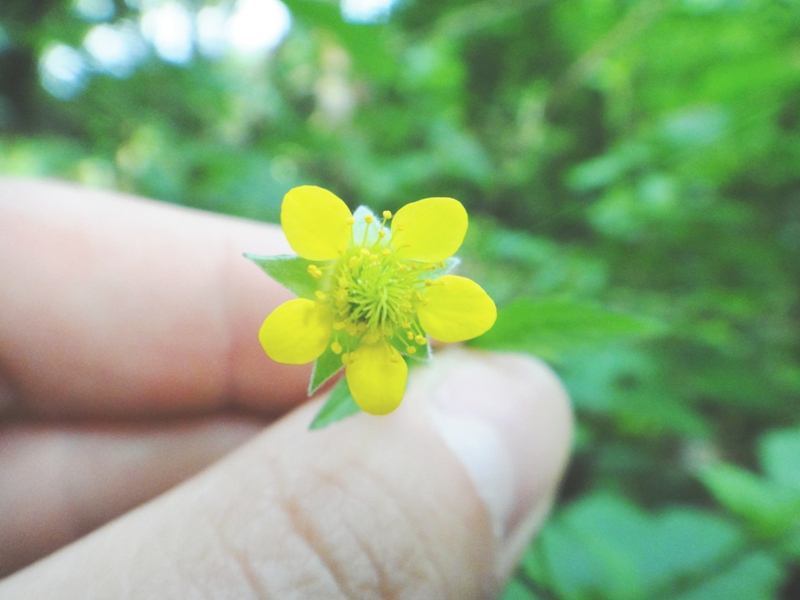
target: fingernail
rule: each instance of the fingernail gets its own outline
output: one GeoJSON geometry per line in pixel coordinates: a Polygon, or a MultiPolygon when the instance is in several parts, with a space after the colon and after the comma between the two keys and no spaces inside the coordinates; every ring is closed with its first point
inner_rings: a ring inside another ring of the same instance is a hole
{"type": "Polygon", "coordinates": [[[488,512],[498,544],[498,571],[505,576],[514,567],[532,535],[546,515],[566,463],[572,432],[572,423],[565,392],[553,373],[540,362],[525,356],[479,353],[458,349],[450,349],[437,356],[432,376],[429,409],[434,423],[446,443],[463,464],[488,512]]]}

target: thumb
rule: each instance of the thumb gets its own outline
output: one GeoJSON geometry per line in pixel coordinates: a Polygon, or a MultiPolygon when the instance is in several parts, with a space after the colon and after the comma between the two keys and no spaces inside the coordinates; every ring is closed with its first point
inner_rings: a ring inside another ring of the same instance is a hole
{"type": "Polygon", "coordinates": [[[566,460],[571,433],[571,419],[563,389],[547,368],[528,358],[512,355],[489,355],[451,349],[440,354],[431,367],[413,370],[404,404],[389,417],[356,416],[317,432],[306,430],[319,402],[299,409],[202,474],[3,582],[0,592],[3,598],[335,598],[481,598],[496,595],[546,512],[566,460]]]}

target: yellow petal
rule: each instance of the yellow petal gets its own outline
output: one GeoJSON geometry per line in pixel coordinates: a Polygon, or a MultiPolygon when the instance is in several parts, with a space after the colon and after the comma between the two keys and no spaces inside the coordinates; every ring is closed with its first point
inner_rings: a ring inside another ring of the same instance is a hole
{"type": "Polygon", "coordinates": [[[293,299],[279,306],[266,318],[259,332],[259,340],[268,356],[278,362],[289,364],[303,364],[314,361],[323,353],[331,337],[333,321],[333,316],[329,308],[307,299],[293,299]]]}
{"type": "Polygon", "coordinates": [[[463,277],[447,275],[436,280],[421,293],[423,301],[418,310],[418,318],[423,329],[436,339],[446,342],[457,342],[477,337],[492,327],[496,318],[496,307],[493,301],[480,286],[471,280],[463,277]]]}
{"type": "Polygon", "coordinates": [[[407,365],[397,351],[383,340],[375,344],[363,345],[353,353],[346,367],[346,377],[352,396],[360,408],[369,414],[382,415],[392,412],[400,403],[404,395],[407,377],[407,365]]]}
{"type": "Polygon", "coordinates": [[[284,197],[281,209],[281,222],[285,236],[293,250],[302,257],[309,260],[332,260],[338,258],[340,252],[348,246],[351,233],[351,212],[342,200],[332,193],[322,188],[314,186],[302,186],[291,189],[284,197]]]}
{"type": "Polygon", "coordinates": [[[459,201],[451,198],[427,198],[404,206],[396,213],[392,221],[392,241],[398,257],[423,262],[438,262],[454,255],[461,245],[468,226],[467,212],[459,201]]]}

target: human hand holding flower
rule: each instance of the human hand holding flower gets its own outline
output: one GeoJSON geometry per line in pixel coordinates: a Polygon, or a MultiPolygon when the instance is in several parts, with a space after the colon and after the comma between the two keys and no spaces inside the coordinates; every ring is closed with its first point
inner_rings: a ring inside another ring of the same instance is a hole
{"type": "Polygon", "coordinates": [[[239,256],[244,250],[274,255],[288,250],[279,228],[54,183],[0,182],[0,573],[9,574],[61,547],[60,551],[0,582],[3,599],[140,598],[444,598],[490,598],[502,586],[545,512],[566,460],[571,421],[563,389],[544,365],[523,356],[449,351],[410,373],[404,401],[390,416],[376,419],[362,414],[312,434],[306,426],[323,399],[305,402],[310,368],[269,361],[255,335],[266,313],[290,299],[290,294],[239,256]]]}

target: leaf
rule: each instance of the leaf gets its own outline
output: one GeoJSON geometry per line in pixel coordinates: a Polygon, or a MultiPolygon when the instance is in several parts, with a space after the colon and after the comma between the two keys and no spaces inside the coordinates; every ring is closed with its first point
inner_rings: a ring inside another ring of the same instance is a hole
{"type": "Polygon", "coordinates": [[[759,447],[759,456],[765,471],[774,482],[800,492],[800,429],[789,429],[769,432],[761,439],[759,447]]]}
{"type": "Polygon", "coordinates": [[[662,328],[658,323],[650,319],[613,311],[591,303],[560,299],[547,299],[537,300],[523,298],[507,305],[499,310],[496,323],[489,331],[472,342],[476,346],[489,349],[521,350],[548,357],[553,357],[566,350],[582,346],[602,344],[624,337],[637,337],[655,334],[662,328]]]}
{"type": "Polygon", "coordinates": [[[308,395],[311,396],[343,367],[341,355],[334,353],[329,344],[321,356],[315,361],[311,378],[309,384],[308,395]]]}
{"type": "Polygon", "coordinates": [[[670,596],[674,600],[713,600],[717,599],[734,600],[744,600],[776,598],[775,593],[784,573],[780,565],[774,557],[765,552],[757,551],[749,554],[737,562],[730,568],[718,574],[712,571],[706,575],[700,584],[689,591],[675,596],[670,596]]]}
{"type": "Polygon", "coordinates": [[[360,412],[360,408],[356,404],[350,392],[346,379],[342,378],[333,388],[326,402],[317,414],[308,429],[315,430],[321,429],[354,414],[360,412]]]}
{"type": "Polygon", "coordinates": [[[265,256],[245,253],[244,256],[259,266],[273,279],[288,289],[299,297],[315,300],[315,293],[319,288],[319,282],[308,273],[308,267],[312,264],[319,266],[324,263],[310,261],[295,255],[287,255],[265,256]]]}
{"type": "Polygon", "coordinates": [[[607,598],[637,600],[645,598],[672,598],[677,589],[684,592],[702,588],[709,578],[709,573],[726,573],[730,565],[736,565],[739,557],[744,557],[746,538],[735,524],[708,511],[680,505],[658,512],[647,512],[616,493],[598,492],[581,498],[564,509],[543,528],[537,544],[525,556],[522,567],[527,577],[539,584],[554,591],[556,596],[565,599],[607,598]]]}
{"type": "Polygon", "coordinates": [[[761,478],[749,471],[734,465],[720,462],[709,465],[699,473],[699,478],[719,502],[731,512],[745,519],[761,534],[767,536],[780,535],[800,521],[800,495],[792,490],[782,487],[769,480],[761,478]]]}
{"type": "Polygon", "coordinates": [[[499,600],[537,600],[537,597],[532,590],[528,589],[523,583],[515,579],[512,579],[503,592],[499,600]]]}

